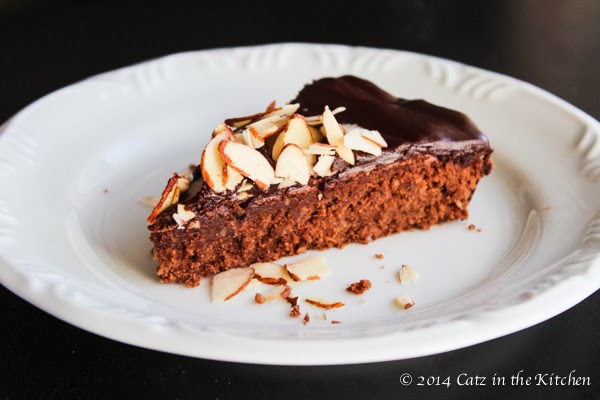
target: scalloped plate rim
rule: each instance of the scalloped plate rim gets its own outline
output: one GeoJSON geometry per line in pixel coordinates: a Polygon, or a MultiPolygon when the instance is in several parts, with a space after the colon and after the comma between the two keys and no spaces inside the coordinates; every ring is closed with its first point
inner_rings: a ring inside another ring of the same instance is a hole
{"type": "MultiPolygon", "coordinates": [[[[438,339],[428,346],[428,351],[419,346],[414,351],[395,352],[388,348],[378,348],[377,352],[361,352],[350,355],[336,354],[337,360],[330,359],[327,350],[323,356],[314,356],[318,351],[293,360],[277,355],[267,355],[259,351],[236,354],[221,354],[218,349],[194,348],[183,349],[180,345],[158,345],[157,339],[163,338],[165,333],[162,328],[151,329],[148,337],[135,337],[135,334],[123,335],[122,329],[138,329],[139,321],[132,321],[126,316],[116,315],[99,310],[84,310],[90,314],[86,318],[79,315],[77,305],[67,301],[63,306],[72,307],[72,314],[59,307],[44,302],[46,296],[56,296],[51,293],[41,293],[37,288],[22,282],[21,272],[6,273],[11,262],[0,256],[2,282],[8,289],[46,312],[83,329],[126,343],[179,354],[226,361],[291,365],[321,365],[384,361],[428,355],[455,349],[493,339],[525,328],[541,322],[566,310],[583,300],[598,289],[598,277],[600,270],[600,257],[596,251],[596,257],[589,264],[584,272],[551,286],[538,294],[532,299],[495,310],[471,314],[470,318],[447,322],[442,327],[451,331],[470,330],[474,325],[485,328],[488,333],[466,340],[447,340],[439,326],[417,329],[418,334],[438,339]],[[533,319],[525,310],[536,309],[535,303],[546,297],[553,297],[561,295],[562,304],[545,313],[537,313],[533,319]],[[113,319],[123,325],[118,332],[108,324],[100,323],[100,317],[113,319]],[[508,326],[504,319],[493,317],[506,313],[528,317],[513,318],[508,326]],[[579,291],[569,291],[569,286],[577,284],[579,291]],[[587,274],[593,279],[582,279],[587,274]]],[[[0,135],[10,128],[11,121],[40,104],[51,100],[65,91],[102,75],[110,74],[160,61],[166,58],[187,54],[218,52],[241,48],[250,51],[257,48],[295,46],[315,46],[329,50],[337,48],[383,51],[397,53],[404,53],[440,62],[461,65],[482,73],[490,74],[517,85],[538,97],[551,102],[591,125],[598,126],[598,122],[592,117],[560,98],[536,86],[505,75],[434,56],[405,51],[333,44],[327,45],[307,43],[286,43],[266,45],[223,48],[176,53],[131,65],[84,79],[49,94],[32,103],[0,126],[0,135]]],[[[393,339],[397,335],[389,334],[379,338],[355,338],[341,341],[333,347],[341,346],[339,352],[347,343],[357,346],[393,339]]],[[[333,345],[330,341],[310,343],[317,349],[324,350],[333,345]]],[[[271,343],[276,346],[287,346],[289,341],[271,343]]],[[[236,338],[244,345],[247,339],[236,338]]],[[[195,332],[196,337],[202,334],[195,332]]]]}

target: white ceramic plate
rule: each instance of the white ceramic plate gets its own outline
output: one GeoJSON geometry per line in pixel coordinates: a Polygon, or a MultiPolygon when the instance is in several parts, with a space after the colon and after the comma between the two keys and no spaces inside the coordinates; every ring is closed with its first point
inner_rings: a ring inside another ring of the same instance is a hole
{"type": "Polygon", "coordinates": [[[55,316],[82,328],[121,341],[158,350],[212,359],[271,364],[339,364],[400,359],[446,351],[488,340],[536,324],[573,306],[600,287],[600,128],[598,122],[556,97],[523,82],[449,61],[400,51],[303,44],[286,44],[177,54],[97,76],[53,93],[28,107],[3,126],[0,145],[0,280],[8,289],[55,316]],[[159,194],[171,173],[197,161],[213,127],[227,117],[251,114],[275,99],[281,103],[293,98],[303,84],[319,77],[354,74],[368,79],[400,97],[421,98],[468,113],[491,139],[496,167],[481,183],[471,204],[469,221],[451,223],[424,231],[404,233],[373,242],[325,252],[333,272],[328,279],[294,287],[301,297],[311,294],[346,302],[343,308],[326,312],[328,320],[317,319],[322,310],[301,302],[301,309],[313,317],[308,325],[288,316],[289,306],[283,302],[258,305],[251,300],[258,286],[221,305],[210,303],[208,280],[193,290],[182,285],[157,283],[145,219],[150,211],[136,202],[143,197],[159,194]],[[408,264],[421,274],[418,283],[401,287],[395,276],[402,264],[408,264]],[[366,278],[373,282],[373,288],[361,297],[344,292],[347,284],[366,278]],[[406,292],[417,304],[407,311],[399,311],[391,301],[406,292]],[[472,222],[481,232],[466,229],[472,222]]]}

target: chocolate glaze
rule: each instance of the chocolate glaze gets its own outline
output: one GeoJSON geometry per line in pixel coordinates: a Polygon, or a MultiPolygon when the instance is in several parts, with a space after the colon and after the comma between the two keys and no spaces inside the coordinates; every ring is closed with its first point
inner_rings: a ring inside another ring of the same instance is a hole
{"type": "MultiPolygon", "coordinates": [[[[389,145],[379,157],[360,152],[355,152],[356,161],[355,166],[337,158],[332,167],[335,175],[323,178],[311,178],[308,186],[318,185],[325,187],[332,181],[348,173],[360,173],[360,170],[373,168],[377,165],[383,165],[409,157],[414,153],[431,154],[441,159],[451,158],[457,162],[467,164],[483,153],[491,153],[488,141],[469,117],[460,112],[434,105],[423,100],[406,100],[397,98],[381,89],[372,83],[354,76],[345,76],[337,78],[323,78],[305,86],[291,103],[300,103],[301,107],[299,113],[306,116],[321,115],[326,104],[333,110],[338,107],[345,107],[346,111],[336,114],[336,119],[343,124],[354,124],[364,128],[379,131],[389,145]]],[[[255,186],[248,192],[254,196],[243,202],[235,201],[236,191],[228,191],[219,194],[214,192],[205,184],[197,191],[190,190],[180,201],[201,216],[205,212],[216,212],[224,215],[231,214],[230,202],[234,202],[238,210],[261,209],[257,205],[281,196],[285,196],[287,192],[307,189],[299,185],[281,190],[277,185],[271,185],[265,192],[255,186]]],[[[168,225],[175,225],[170,212],[163,212],[159,217],[168,225]]],[[[263,147],[260,152],[274,165],[269,152],[263,147]]],[[[198,167],[194,172],[194,182],[202,177],[198,167]]]]}
{"type": "Polygon", "coordinates": [[[306,85],[292,102],[301,104],[300,113],[304,115],[321,115],[326,104],[331,109],[344,106],[347,110],[335,116],[339,123],[355,124],[367,129],[379,131],[388,143],[389,151],[403,144],[443,141],[450,142],[475,140],[488,141],[469,117],[462,113],[432,104],[422,100],[407,100],[395,97],[369,81],[353,76],[344,76],[337,78],[323,78],[306,85]]]}

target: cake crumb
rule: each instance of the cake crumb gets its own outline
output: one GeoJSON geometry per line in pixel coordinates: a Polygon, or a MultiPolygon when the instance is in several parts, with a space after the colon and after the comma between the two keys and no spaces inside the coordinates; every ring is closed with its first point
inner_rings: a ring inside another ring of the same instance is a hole
{"type": "Polygon", "coordinates": [[[102,191],[105,193],[108,193],[109,192],[108,188],[106,188],[102,191]]]}
{"type": "Polygon", "coordinates": [[[377,253],[379,254],[375,254],[375,258],[379,259],[383,259],[384,258],[383,254],[377,253]]]}
{"type": "Polygon", "coordinates": [[[468,226],[468,230],[472,231],[476,229],[476,226],[473,224],[471,224],[468,226]]]}
{"type": "Polygon", "coordinates": [[[385,268],[382,264],[382,266],[380,266],[380,269],[384,269],[385,268]]]}
{"type": "Polygon", "coordinates": [[[332,319],[331,324],[341,324],[341,321],[335,320],[333,320],[332,319]]]}
{"type": "Polygon", "coordinates": [[[303,324],[305,325],[309,323],[310,321],[310,317],[308,313],[307,312],[304,316],[303,320],[303,324]]]}
{"type": "Polygon", "coordinates": [[[362,279],[358,282],[356,282],[349,285],[345,290],[349,292],[358,295],[362,294],[366,291],[371,288],[372,285],[370,281],[366,279],[362,279]]]}
{"type": "Polygon", "coordinates": [[[291,292],[285,300],[293,307],[297,305],[298,300],[298,296],[292,296],[291,292]]]}
{"type": "Polygon", "coordinates": [[[265,298],[262,294],[258,293],[256,293],[255,296],[255,302],[259,304],[261,304],[265,303],[266,299],[265,298]]]}
{"type": "Polygon", "coordinates": [[[289,314],[291,317],[296,318],[300,316],[301,314],[299,305],[295,304],[297,305],[292,306],[292,308],[289,314]]]}

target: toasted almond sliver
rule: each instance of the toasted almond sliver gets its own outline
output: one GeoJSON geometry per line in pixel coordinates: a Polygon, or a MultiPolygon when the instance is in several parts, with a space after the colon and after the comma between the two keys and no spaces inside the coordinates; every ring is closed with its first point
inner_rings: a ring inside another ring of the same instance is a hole
{"type": "Polygon", "coordinates": [[[328,176],[331,171],[331,167],[335,159],[335,157],[330,155],[322,155],[324,156],[320,156],[317,162],[313,168],[313,171],[318,175],[322,177],[327,176],[328,176]]]}
{"type": "Polygon", "coordinates": [[[320,255],[316,256],[310,257],[295,263],[287,264],[286,268],[291,277],[296,281],[318,280],[328,275],[330,271],[324,256],[320,255]]]}
{"type": "Polygon", "coordinates": [[[247,267],[243,268],[236,268],[227,270],[213,276],[211,292],[213,302],[221,302],[226,301],[232,298],[242,291],[251,281],[254,274],[254,269],[251,267],[247,267]]]}
{"type": "Polygon", "coordinates": [[[266,262],[268,263],[255,263],[251,265],[255,270],[255,277],[260,281],[264,283],[270,284],[281,283],[282,279],[287,282],[291,282],[292,279],[284,266],[274,263],[266,262]]]}
{"type": "Polygon", "coordinates": [[[412,307],[416,303],[406,294],[402,294],[404,295],[399,296],[394,299],[394,304],[399,308],[403,310],[405,310],[412,307]]]}
{"type": "Polygon", "coordinates": [[[418,278],[419,277],[418,273],[409,266],[407,265],[402,265],[402,267],[398,273],[398,277],[402,285],[406,285],[415,282],[418,278]]]}
{"type": "Polygon", "coordinates": [[[310,304],[327,310],[332,309],[343,307],[345,303],[339,301],[335,302],[319,299],[314,299],[306,298],[305,301],[310,304]]]}

